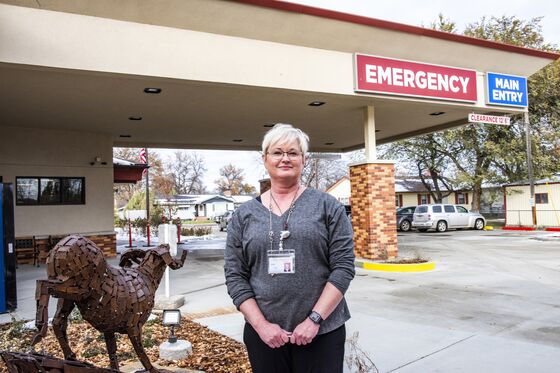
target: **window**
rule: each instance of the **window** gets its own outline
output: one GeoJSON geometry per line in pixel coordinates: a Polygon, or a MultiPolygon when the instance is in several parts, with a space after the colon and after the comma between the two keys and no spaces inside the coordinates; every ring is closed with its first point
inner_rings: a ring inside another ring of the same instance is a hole
{"type": "Polygon", "coordinates": [[[40,183],[39,204],[57,204],[61,202],[61,198],[60,193],[61,189],[60,186],[60,179],[56,178],[40,178],[40,183]]]}
{"type": "Polygon", "coordinates": [[[416,206],[415,213],[424,213],[428,212],[428,206],[418,206],[417,208],[416,206]]]}
{"type": "Polygon", "coordinates": [[[16,202],[18,205],[22,204],[29,205],[33,205],[38,204],[38,197],[39,179],[35,178],[16,178],[16,202]]]}
{"type": "Polygon", "coordinates": [[[64,204],[85,204],[83,190],[84,182],[84,178],[62,178],[61,180],[62,190],[61,188],[62,202],[64,204]]]}
{"type": "Polygon", "coordinates": [[[66,205],[85,204],[85,178],[81,177],[16,177],[16,205],[66,205]]]}
{"type": "Polygon", "coordinates": [[[402,194],[398,194],[395,199],[396,203],[396,207],[402,207],[403,205],[403,198],[402,194]]]}
{"type": "Polygon", "coordinates": [[[535,193],[535,200],[536,204],[548,204],[548,193],[535,193]]]}
{"type": "Polygon", "coordinates": [[[467,204],[469,203],[468,198],[468,193],[460,193],[458,192],[454,195],[456,196],[456,200],[455,204],[467,204]]]}
{"type": "Polygon", "coordinates": [[[430,202],[430,198],[429,194],[418,194],[418,204],[429,204],[430,202]]]}
{"type": "Polygon", "coordinates": [[[445,205],[444,207],[444,211],[447,213],[455,213],[455,209],[454,206],[450,205],[445,205]]]}
{"type": "Polygon", "coordinates": [[[455,206],[457,211],[457,212],[462,213],[468,213],[468,210],[465,208],[461,206],[455,206]]]}
{"type": "Polygon", "coordinates": [[[432,212],[435,213],[441,213],[442,211],[442,210],[441,206],[437,205],[432,207],[432,212]]]}

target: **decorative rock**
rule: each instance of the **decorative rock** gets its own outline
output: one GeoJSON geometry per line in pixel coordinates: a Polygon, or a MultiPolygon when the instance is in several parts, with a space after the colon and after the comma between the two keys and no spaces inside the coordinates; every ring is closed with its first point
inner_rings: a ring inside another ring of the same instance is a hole
{"type": "Polygon", "coordinates": [[[170,298],[163,296],[156,296],[154,308],[156,310],[172,309],[176,309],[180,307],[184,304],[184,296],[180,295],[175,295],[173,296],[168,297],[170,298]]]}
{"type": "Polygon", "coordinates": [[[147,321],[152,321],[157,319],[159,317],[156,314],[152,313],[151,312],[150,316],[149,316],[147,321]]]}
{"type": "Polygon", "coordinates": [[[160,358],[166,360],[176,360],[185,359],[188,355],[192,354],[192,344],[188,341],[182,340],[178,340],[174,344],[167,341],[160,345],[159,350],[160,358]]]}

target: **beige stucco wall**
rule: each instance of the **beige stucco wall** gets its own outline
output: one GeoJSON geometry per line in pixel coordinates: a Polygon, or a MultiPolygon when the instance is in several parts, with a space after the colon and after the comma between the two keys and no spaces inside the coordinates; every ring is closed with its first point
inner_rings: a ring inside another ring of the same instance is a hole
{"type": "MultiPolygon", "coordinates": [[[[528,185],[526,186],[506,186],[506,221],[507,225],[516,226],[532,226],[532,216],[530,202],[530,189],[528,185]]],[[[536,204],[537,216],[537,226],[560,227],[560,183],[545,185],[535,185],[535,193],[548,193],[548,204],[536,204]]]]}
{"type": "Polygon", "coordinates": [[[199,81],[226,83],[354,95],[353,87],[352,54],[200,32],[72,14],[5,5],[0,4],[0,23],[5,26],[0,34],[0,61],[12,63],[148,76],[154,76],[199,81]],[[52,45],[56,45],[56,53],[53,53],[52,45]]]}
{"type": "Polygon", "coordinates": [[[86,205],[36,206],[15,206],[15,236],[81,233],[105,233],[113,231],[113,195],[112,142],[110,136],[100,134],[11,127],[0,127],[0,173],[3,177],[3,181],[14,183],[17,176],[30,176],[85,177],[86,205]],[[108,165],[89,165],[97,155],[108,165]]]}

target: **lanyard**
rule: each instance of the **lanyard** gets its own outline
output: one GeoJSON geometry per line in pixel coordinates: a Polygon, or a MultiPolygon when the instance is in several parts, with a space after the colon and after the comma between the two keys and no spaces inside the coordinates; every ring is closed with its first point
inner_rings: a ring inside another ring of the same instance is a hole
{"type": "MultiPolygon", "coordinates": [[[[300,187],[298,184],[298,188],[293,198],[283,227],[285,229],[280,232],[279,243],[279,250],[283,250],[283,240],[289,237],[290,233],[288,229],[288,223],[291,215],[295,207],[295,201],[299,191],[300,187]]],[[[273,251],[273,245],[274,233],[272,229],[272,200],[275,203],[281,213],[282,212],[278,204],[274,198],[272,194],[272,190],[270,190],[269,211],[269,232],[270,250],[273,251]]]]}

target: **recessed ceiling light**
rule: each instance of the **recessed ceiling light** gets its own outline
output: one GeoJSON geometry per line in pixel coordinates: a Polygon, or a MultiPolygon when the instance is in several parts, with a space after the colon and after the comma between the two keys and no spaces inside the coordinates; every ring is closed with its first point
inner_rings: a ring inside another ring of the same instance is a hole
{"type": "Polygon", "coordinates": [[[445,112],[434,112],[429,114],[429,115],[433,116],[437,116],[445,114],[445,112]]]}
{"type": "Polygon", "coordinates": [[[240,139],[234,139],[231,141],[236,142],[241,142],[244,140],[240,139]]]}
{"type": "Polygon", "coordinates": [[[308,104],[308,106],[312,106],[316,107],[321,106],[325,104],[325,102],[319,101],[312,101],[312,102],[308,104]]]}
{"type": "Polygon", "coordinates": [[[141,121],[143,118],[139,116],[130,116],[128,119],[132,121],[141,121]]]}
{"type": "Polygon", "coordinates": [[[162,89],[160,88],[150,87],[148,87],[144,89],[144,92],[150,94],[157,94],[161,93],[162,89]]]}
{"type": "Polygon", "coordinates": [[[326,142],[325,145],[332,145],[335,143],[333,142],[326,142]]]}
{"type": "Polygon", "coordinates": [[[132,136],[127,134],[126,134],[123,134],[119,135],[119,137],[124,138],[129,138],[132,136]]]}
{"type": "Polygon", "coordinates": [[[267,124],[263,125],[263,127],[269,128],[274,127],[275,124],[267,124]]]}

